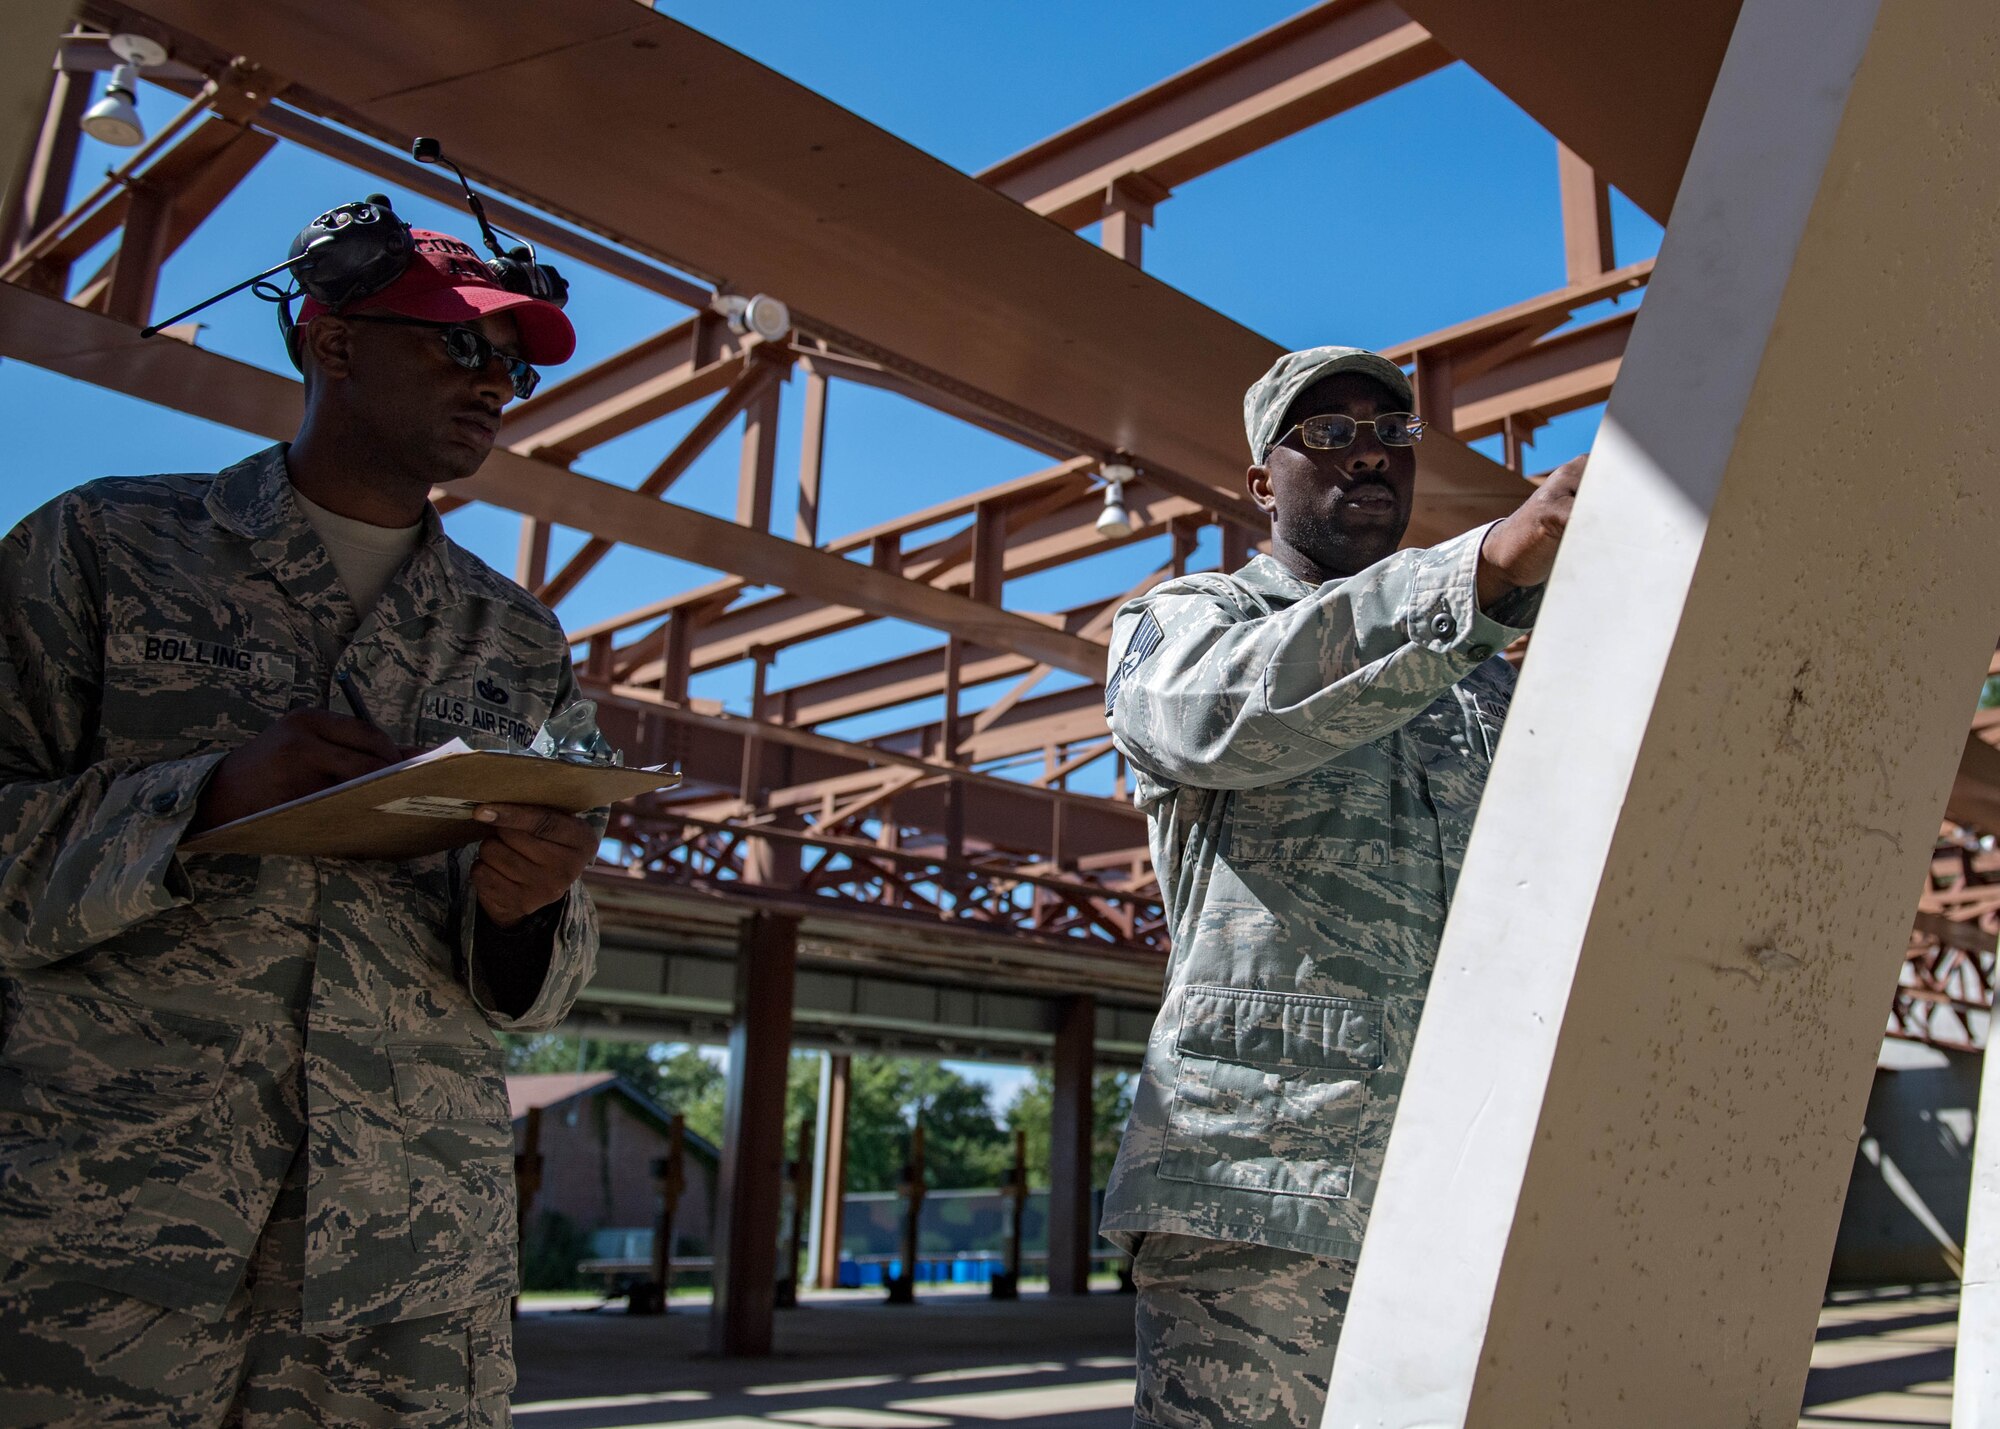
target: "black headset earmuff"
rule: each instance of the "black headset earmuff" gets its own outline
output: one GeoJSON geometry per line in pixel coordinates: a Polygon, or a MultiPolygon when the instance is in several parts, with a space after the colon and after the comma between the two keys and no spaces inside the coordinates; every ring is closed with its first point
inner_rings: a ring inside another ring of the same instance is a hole
{"type": "MultiPolygon", "coordinates": [[[[303,293],[334,312],[386,289],[406,271],[417,249],[410,226],[395,212],[387,195],[371,194],[365,200],[340,205],[316,217],[294,238],[287,260],[243,281],[174,316],[142,329],[141,337],[149,337],[245,287],[277,305],[279,326],[292,363],[303,370],[299,331],[290,304],[303,293]],[[270,280],[289,273],[297,286],[283,289],[270,280]]],[[[539,262],[532,246],[522,243],[504,251],[479,199],[457,166],[445,157],[436,138],[418,138],[412,146],[412,157],[419,163],[446,165],[458,178],[468,206],[493,257],[484,263],[493,280],[507,291],[540,299],[561,308],[567,301],[568,285],[554,266],[539,262]]]]}
{"type": "Polygon", "coordinates": [[[303,369],[299,335],[290,304],[301,291],[333,313],[389,287],[406,271],[416,246],[409,225],[396,214],[387,195],[372,194],[362,201],[343,204],[316,217],[294,239],[288,255],[298,282],[296,291],[275,290],[271,295],[276,299],[279,326],[294,366],[303,369]]]}

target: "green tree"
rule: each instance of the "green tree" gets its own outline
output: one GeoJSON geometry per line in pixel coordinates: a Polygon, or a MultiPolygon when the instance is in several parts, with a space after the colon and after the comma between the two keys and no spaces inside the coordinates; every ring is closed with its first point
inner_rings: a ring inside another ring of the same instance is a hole
{"type": "MultiPolygon", "coordinates": [[[[1000,1125],[986,1087],[933,1060],[857,1056],[853,1060],[848,1129],[847,1187],[853,1191],[893,1190],[906,1158],[912,1120],[921,1114],[926,1135],[926,1183],[937,1189],[994,1187],[1011,1161],[1011,1133],[1000,1125]]],[[[611,1071],[629,1081],[670,1112],[683,1114],[689,1131],[721,1146],[726,1109],[727,1067],[687,1044],[629,1042],[553,1034],[505,1035],[509,1074],[611,1071]]],[[[818,1053],[794,1052],[788,1062],[784,1148],[788,1157],[796,1153],[801,1122],[811,1124],[817,1112],[821,1059],[818,1053]]],[[[1045,1113],[1041,1121],[1044,1163],[1047,1139],[1045,1113]]]]}
{"type": "Polygon", "coordinates": [[[510,1075],[613,1071],[650,1092],[657,1046],[617,1040],[583,1039],[579,1056],[579,1038],[553,1033],[503,1035],[510,1075]]]}
{"type": "MultiPolygon", "coordinates": [[[[1098,1072],[1093,1080],[1092,1184],[1100,1187],[1107,1184],[1132,1101],[1133,1074],[1117,1072],[1098,1072]]],[[[1047,1067],[1037,1067],[1029,1085],[1024,1088],[1008,1110],[1009,1128],[1025,1130],[1030,1185],[1044,1186],[1049,1183],[1050,1130],[1053,1101],[1053,1076],[1047,1067]]]]}
{"type": "Polygon", "coordinates": [[[998,1123],[986,1087],[939,1063],[927,1060],[857,1056],[853,1059],[846,1184],[851,1191],[894,1190],[907,1155],[911,1125],[920,1115],[926,1131],[926,1183],[935,1190],[995,1186],[1010,1157],[1010,1138],[998,1123]]]}

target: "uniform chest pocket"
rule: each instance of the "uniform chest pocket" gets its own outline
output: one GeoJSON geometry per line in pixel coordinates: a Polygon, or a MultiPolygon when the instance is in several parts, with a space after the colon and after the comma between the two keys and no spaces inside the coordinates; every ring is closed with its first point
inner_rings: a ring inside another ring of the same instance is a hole
{"type": "Polygon", "coordinates": [[[474,748],[498,749],[525,748],[540,727],[539,710],[531,709],[523,692],[484,678],[430,687],[420,696],[414,721],[415,742],[419,748],[432,748],[458,737],[474,748]]]}
{"type": "Polygon", "coordinates": [[[178,757],[239,746],[269,727],[291,707],[296,663],[293,655],[180,632],[147,633],[121,632],[107,637],[104,692],[100,726],[106,757],[178,757]]]}
{"type": "Polygon", "coordinates": [[[1290,783],[1238,792],[1231,818],[1227,858],[1233,863],[1309,865],[1333,863],[1381,866],[1388,864],[1392,830],[1390,770],[1386,758],[1370,747],[1345,760],[1325,765],[1290,783]]]}
{"type": "Polygon", "coordinates": [[[1383,1004],[1367,1000],[1198,986],[1187,989],[1178,1036],[1179,1072],[1167,1122],[1159,1173],[1163,1178],[1270,1193],[1342,1200],[1351,1196],[1370,1081],[1383,1060],[1383,1004]]]}
{"type": "Polygon", "coordinates": [[[513,1233],[513,1150],[502,1055],[497,1048],[405,1044],[389,1046],[398,1108],[401,1116],[410,1201],[410,1235],[417,1251],[441,1255],[460,1254],[468,1243],[492,1253],[510,1244],[513,1233]]]}

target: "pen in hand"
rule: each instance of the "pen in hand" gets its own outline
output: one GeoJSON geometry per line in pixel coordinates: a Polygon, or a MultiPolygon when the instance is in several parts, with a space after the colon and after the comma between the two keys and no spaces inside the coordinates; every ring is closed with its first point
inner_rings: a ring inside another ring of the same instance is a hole
{"type": "Polygon", "coordinates": [[[335,684],[340,688],[354,715],[397,748],[400,756],[405,759],[412,757],[417,751],[401,744],[372,715],[359,690],[358,683],[349,671],[337,670],[333,677],[335,684]]]}
{"type": "Polygon", "coordinates": [[[380,731],[381,727],[373,717],[362,697],[356,682],[348,670],[335,671],[333,678],[345,697],[354,715],[370,726],[380,731]]]}

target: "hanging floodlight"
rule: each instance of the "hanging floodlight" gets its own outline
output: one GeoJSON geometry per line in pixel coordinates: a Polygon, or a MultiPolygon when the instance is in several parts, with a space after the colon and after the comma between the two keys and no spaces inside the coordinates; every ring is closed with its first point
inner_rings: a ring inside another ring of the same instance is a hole
{"type": "Polygon", "coordinates": [[[145,139],[143,124],[135,105],[138,68],[131,63],[122,63],[115,67],[104,95],[86,111],[80,122],[82,131],[100,142],[119,147],[136,147],[145,139]]]}
{"type": "Polygon", "coordinates": [[[1101,464],[1100,473],[1107,483],[1104,508],[1094,525],[1100,534],[1111,539],[1121,539],[1131,534],[1135,524],[1124,501],[1124,486],[1137,475],[1135,469],[1129,462],[1114,460],[1101,464]]]}

